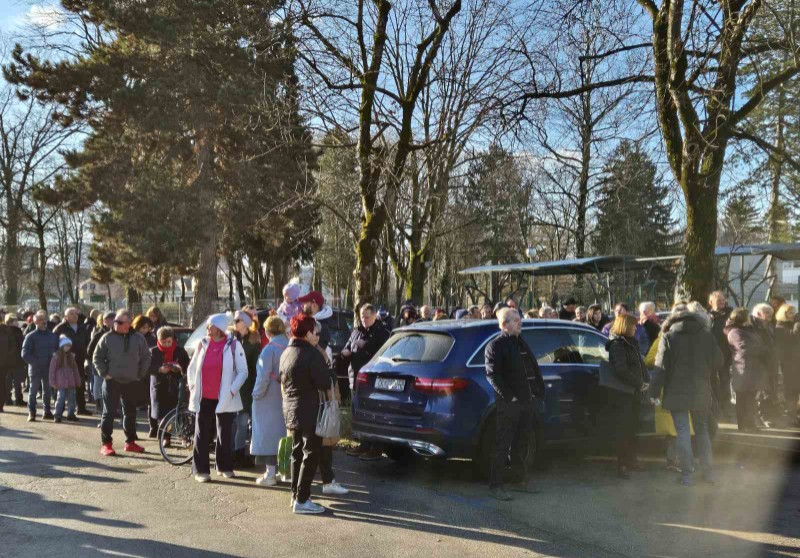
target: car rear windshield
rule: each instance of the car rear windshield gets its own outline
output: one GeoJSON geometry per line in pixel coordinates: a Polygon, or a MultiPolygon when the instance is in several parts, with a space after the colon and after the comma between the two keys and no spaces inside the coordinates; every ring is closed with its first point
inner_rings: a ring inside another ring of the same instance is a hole
{"type": "Polygon", "coordinates": [[[442,362],[454,344],[454,340],[450,335],[430,332],[400,332],[393,335],[383,346],[375,357],[398,362],[442,362]]]}

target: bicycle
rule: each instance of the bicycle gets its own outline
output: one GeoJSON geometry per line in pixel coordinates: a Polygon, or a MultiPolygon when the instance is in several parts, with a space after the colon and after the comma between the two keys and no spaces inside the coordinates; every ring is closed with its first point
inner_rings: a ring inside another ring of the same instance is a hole
{"type": "MultiPolygon", "coordinates": [[[[195,427],[195,414],[188,410],[188,406],[179,395],[177,406],[164,417],[159,424],[158,431],[158,437],[160,453],[167,462],[174,466],[180,466],[192,461],[195,427]]],[[[179,384],[179,394],[185,394],[185,388],[179,384]]]]}

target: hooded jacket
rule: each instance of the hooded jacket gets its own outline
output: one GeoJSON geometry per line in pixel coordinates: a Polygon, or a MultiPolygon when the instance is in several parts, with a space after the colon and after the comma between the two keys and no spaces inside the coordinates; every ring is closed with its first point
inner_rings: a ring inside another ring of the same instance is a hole
{"type": "Polygon", "coordinates": [[[764,388],[766,381],[766,365],[768,347],[764,345],[758,333],[752,325],[734,326],[730,323],[723,329],[726,334],[732,357],[731,373],[733,390],[739,392],[755,392],[764,388]]]}
{"type": "Polygon", "coordinates": [[[672,411],[710,412],[712,407],[712,378],[723,364],[723,356],[714,337],[710,331],[708,322],[700,315],[689,312],[680,312],[669,317],[662,326],[662,335],[655,362],[655,369],[649,389],[649,397],[658,398],[663,387],[663,408],[672,411]]]}
{"type": "Polygon", "coordinates": [[[110,375],[112,380],[126,385],[143,379],[148,371],[151,358],[151,354],[144,336],[131,330],[128,334],[119,333],[112,331],[102,336],[93,354],[92,362],[98,374],[102,377],[110,375]]]}
{"type": "Polygon", "coordinates": [[[331,307],[327,305],[323,305],[319,312],[315,313],[313,317],[316,321],[320,323],[322,327],[319,339],[319,344],[323,349],[327,349],[330,342],[331,335],[329,326],[328,324],[333,314],[333,311],[331,307]]]}

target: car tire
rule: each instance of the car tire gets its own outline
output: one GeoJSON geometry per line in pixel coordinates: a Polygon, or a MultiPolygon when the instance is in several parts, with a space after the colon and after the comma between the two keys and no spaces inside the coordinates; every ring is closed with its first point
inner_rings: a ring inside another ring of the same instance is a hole
{"type": "Polygon", "coordinates": [[[392,445],[384,447],[384,453],[393,461],[399,464],[406,465],[411,463],[414,457],[414,453],[409,448],[402,446],[396,446],[392,445]]]}

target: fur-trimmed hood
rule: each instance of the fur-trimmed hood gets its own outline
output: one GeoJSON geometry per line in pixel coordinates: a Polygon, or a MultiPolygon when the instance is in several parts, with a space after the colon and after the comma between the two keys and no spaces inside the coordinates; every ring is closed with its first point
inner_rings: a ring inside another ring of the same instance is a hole
{"type": "Polygon", "coordinates": [[[688,311],[682,311],[671,315],[666,319],[662,325],[662,333],[666,333],[671,331],[676,332],[692,332],[699,331],[703,329],[710,330],[710,322],[702,316],[696,313],[688,311]]]}

